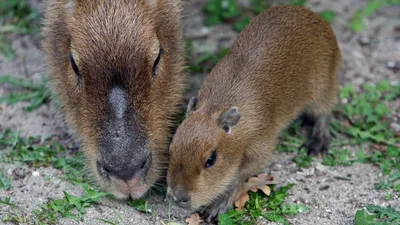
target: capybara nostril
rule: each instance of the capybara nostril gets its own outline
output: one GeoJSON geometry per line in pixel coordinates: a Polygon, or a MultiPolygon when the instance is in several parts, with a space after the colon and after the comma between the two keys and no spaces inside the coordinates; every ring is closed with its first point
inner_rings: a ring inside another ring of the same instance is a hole
{"type": "Polygon", "coordinates": [[[179,206],[182,208],[188,208],[190,205],[190,198],[185,192],[181,191],[180,191],[176,193],[172,196],[173,201],[179,206]]]}
{"type": "Polygon", "coordinates": [[[104,178],[109,178],[110,173],[111,174],[109,169],[105,167],[98,161],[97,160],[96,165],[97,169],[101,176],[106,177],[104,178]]]}
{"type": "Polygon", "coordinates": [[[148,161],[149,160],[145,160],[141,166],[140,169],[144,169],[148,161]]]}

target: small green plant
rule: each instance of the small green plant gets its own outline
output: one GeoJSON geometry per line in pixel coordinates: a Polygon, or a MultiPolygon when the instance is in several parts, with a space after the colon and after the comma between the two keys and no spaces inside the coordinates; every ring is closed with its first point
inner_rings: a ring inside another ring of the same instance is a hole
{"type": "Polygon", "coordinates": [[[400,170],[397,170],[391,174],[384,180],[375,185],[374,189],[392,189],[397,192],[399,192],[400,190],[400,170]]]}
{"type": "Polygon", "coordinates": [[[204,10],[207,15],[206,15],[204,23],[207,26],[215,25],[220,23],[225,20],[232,19],[239,16],[240,12],[237,5],[236,0],[208,0],[204,6],[204,10]]]}
{"type": "Polygon", "coordinates": [[[43,82],[39,84],[36,84],[32,82],[26,81],[24,79],[14,78],[8,75],[0,76],[0,84],[5,84],[10,85],[16,88],[26,89],[26,91],[20,92],[16,92],[12,93],[7,96],[0,99],[0,103],[5,103],[8,105],[23,101],[30,100],[30,105],[25,108],[25,111],[30,112],[43,104],[50,98],[50,94],[46,87],[46,79],[43,79],[43,82]]]}
{"type": "Polygon", "coordinates": [[[20,34],[31,34],[37,32],[39,29],[39,21],[38,23],[39,16],[39,12],[28,5],[26,1],[16,0],[8,0],[0,2],[0,51],[6,58],[11,59],[15,59],[15,54],[11,46],[11,42],[6,36],[11,33],[20,34]]]}
{"type": "Polygon", "coordinates": [[[307,1],[305,0],[290,0],[290,4],[300,6],[305,6],[305,5],[307,1]]]}
{"type": "Polygon", "coordinates": [[[60,216],[73,219],[80,219],[85,213],[87,208],[93,205],[98,203],[101,198],[106,196],[110,196],[110,194],[104,192],[100,192],[97,190],[87,185],[82,185],[85,194],[81,197],[71,195],[64,191],[64,198],[50,201],[42,205],[40,209],[34,211],[35,215],[35,220],[43,224],[56,224],[59,215],[60,216]]]}
{"type": "Polygon", "coordinates": [[[137,200],[129,200],[127,203],[128,205],[133,207],[137,210],[141,212],[143,212],[147,214],[151,214],[152,211],[149,205],[148,206],[148,201],[144,199],[139,199],[137,200]]]}
{"type": "Polygon", "coordinates": [[[11,179],[6,175],[4,170],[2,170],[4,169],[0,170],[0,189],[2,189],[9,190],[11,187],[11,179]]]}
{"type": "Polygon", "coordinates": [[[329,10],[325,10],[327,11],[322,11],[318,13],[321,17],[322,18],[327,22],[330,24],[332,23],[336,16],[336,15],[333,11],[329,10]]]}
{"type": "Polygon", "coordinates": [[[229,52],[229,48],[223,48],[214,54],[210,53],[204,53],[191,61],[189,65],[189,69],[193,72],[204,72],[206,73],[210,71],[219,61],[222,58],[229,52]]]}
{"type": "Polygon", "coordinates": [[[340,97],[344,102],[341,109],[337,110],[347,118],[346,122],[342,124],[342,128],[341,132],[344,132],[356,140],[360,143],[371,141],[377,143],[384,143],[390,145],[395,145],[395,135],[394,131],[390,131],[389,126],[391,111],[384,102],[391,101],[400,96],[400,84],[394,85],[390,85],[388,80],[383,80],[375,86],[367,83],[363,85],[363,93],[359,94],[355,93],[350,84],[343,87],[340,92],[340,97]]]}
{"type": "Polygon", "coordinates": [[[311,165],[312,161],[312,157],[307,155],[307,151],[306,153],[305,149],[303,149],[298,152],[298,153],[293,159],[297,166],[302,167],[309,167],[311,165]]]}
{"type": "Polygon", "coordinates": [[[268,1],[262,0],[249,0],[250,4],[251,2],[253,12],[256,14],[258,14],[264,11],[265,9],[270,7],[270,4],[269,6],[268,1]]]}
{"type": "Polygon", "coordinates": [[[250,17],[249,16],[245,16],[243,17],[239,20],[234,23],[233,23],[232,27],[234,31],[238,32],[242,31],[245,27],[250,21],[250,17]]]}
{"type": "Polygon", "coordinates": [[[341,150],[333,149],[324,158],[322,164],[325,165],[331,166],[340,165],[348,166],[352,164],[354,161],[349,158],[349,151],[345,149],[341,150]]]}
{"type": "Polygon", "coordinates": [[[218,217],[219,225],[229,225],[233,224],[246,225],[256,224],[258,217],[263,217],[270,221],[284,224],[288,224],[288,220],[284,217],[288,215],[293,215],[304,212],[308,211],[308,207],[302,204],[284,203],[285,200],[288,195],[288,191],[293,187],[293,184],[289,184],[281,187],[277,190],[274,190],[274,186],[270,186],[271,188],[271,194],[266,198],[265,194],[261,191],[255,192],[249,192],[250,197],[245,206],[246,211],[231,210],[224,214],[220,214],[218,217]]]}
{"type": "Polygon", "coordinates": [[[0,205],[6,205],[11,207],[15,207],[15,205],[11,202],[11,198],[9,197],[0,197],[0,205]]]}
{"type": "Polygon", "coordinates": [[[7,222],[9,222],[17,224],[27,224],[28,219],[26,214],[23,210],[19,210],[16,205],[11,202],[11,198],[9,197],[0,197],[0,206],[5,206],[10,208],[7,210],[2,210],[0,207],[0,221],[7,222]]]}
{"type": "Polygon", "coordinates": [[[392,208],[386,208],[379,206],[371,205],[367,205],[369,206],[365,206],[365,209],[361,209],[356,212],[354,222],[355,225],[367,225],[388,224],[386,225],[393,224],[400,224],[400,211],[396,211],[392,208]]]}
{"type": "Polygon", "coordinates": [[[354,13],[353,17],[348,25],[354,32],[359,32],[363,27],[363,20],[374,13],[381,7],[387,5],[391,5],[400,4],[400,0],[372,0],[367,3],[363,9],[359,10],[358,10],[354,13]]]}

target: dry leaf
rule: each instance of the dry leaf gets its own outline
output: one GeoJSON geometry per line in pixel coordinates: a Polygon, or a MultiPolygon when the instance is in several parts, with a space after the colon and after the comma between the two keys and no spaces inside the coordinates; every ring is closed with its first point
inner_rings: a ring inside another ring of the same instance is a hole
{"type": "Polygon", "coordinates": [[[257,188],[263,191],[265,195],[269,196],[271,192],[270,188],[268,187],[270,186],[265,185],[257,188]]]}
{"type": "Polygon", "coordinates": [[[257,190],[261,190],[262,191],[268,196],[270,195],[271,191],[268,185],[269,184],[276,184],[276,183],[273,176],[268,176],[264,173],[260,173],[257,177],[253,177],[248,180],[244,185],[243,189],[239,192],[236,194],[234,203],[238,210],[244,209],[245,203],[249,200],[249,196],[247,192],[251,190],[251,191],[256,192],[257,190]]]}
{"type": "Polygon", "coordinates": [[[196,214],[193,214],[188,218],[185,220],[188,224],[189,225],[199,225],[203,220],[202,221],[198,213],[194,213],[196,214]]]}
{"type": "Polygon", "coordinates": [[[241,192],[235,196],[235,200],[234,204],[237,208],[237,210],[242,210],[244,208],[245,204],[249,199],[249,195],[248,195],[247,191],[243,191],[241,192]]]}

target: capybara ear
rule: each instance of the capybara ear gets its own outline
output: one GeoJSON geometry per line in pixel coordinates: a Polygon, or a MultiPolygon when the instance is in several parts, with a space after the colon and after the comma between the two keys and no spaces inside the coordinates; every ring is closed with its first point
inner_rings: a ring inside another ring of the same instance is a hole
{"type": "Polygon", "coordinates": [[[198,101],[198,98],[194,96],[190,98],[187,108],[186,112],[186,116],[190,115],[195,109],[196,105],[198,101]]]}
{"type": "Polygon", "coordinates": [[[233,127],[236,126],[240,119],[240,115],[237,107],[232,107],[227,110],[221,113],[217,119],[218,125],[228,134],[230,134],[233,127]]]}

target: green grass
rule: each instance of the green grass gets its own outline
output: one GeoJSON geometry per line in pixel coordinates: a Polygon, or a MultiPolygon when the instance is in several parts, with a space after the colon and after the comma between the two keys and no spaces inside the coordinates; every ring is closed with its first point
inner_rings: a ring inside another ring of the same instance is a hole
{"type": "MultiPolygon", "coordinates": [[[[335,136],[332,142],[330,152],[323,157],[322,164],[330,166],[349,166],[355,163],[368,163],[373,164],[381,168],[382,175],[385,175],[382,181],[375,185],[375,189],[391,190],[395,192],[400,192],[400,135],[391,130],[389,126],[391,119],[391,111],[387,105],[391,102],[400,99],[400,84],[394,85],[390,84],[388,80],[382,80],[375,85],[371,84],[364,84],[360,93],[356,93],[350,84],[346,85],[340,90],[339,97],[342,103],[338,105],[334,112],[335,118],[331,123],[331,133],[335,136]],[[355,147],[359,150],[353,154],[349,152],[349,147],[355,147]]],[[[281,134],[279,143],[276,148],[278,151],[297,153],[294,160],[299,167],[306,167],[310,166],[313,158],[307,156],[304,150],[298,151],[299,146],[307,140],[300,134],[301,128],[298,120],[281,134]]],[[[376,218],[385,219],[377,211],[375,216],[371,216],[361,209],[356,216],[356,220],[362,221],[366,218],[376,218]]],[[[379,224],[389,224],[390,220],[379,224]]],[[[357,223],[360,224],[377,224],[379,223],[357,223]]],[[[386,199],[391,199],[390,194],[386,199]]]]}
{"type": "Polygon", "coordinates": [[[30,105],[25,108],[25,111],[30,112],[35,109],[39,107],[47,101],[50,97],[50,93],[46,86],[47,82],[45,78],[43,78],[42,83],[35,83],[18,78],[11,77],[10,75],[0,76],[0,84],[9,85],[15,88],[22,89],[25,91],[16,91],[9,94],[8,96],[0,98],[0,103],[5,103],[9,105],[24,101],[30,101],[30,105]]]}
{"type": "Polygon", "coordinates": [[[400,4],[400,0],[372,0],[368,2],[367,2],[364,8],[356,11],[348,25],[354,32],[357,32],[361,31],[364,25],[363,22],[364,21],[366,17],[370,16],[375,13],[378,9],[384,6],[392,5],[396,5],[400,4]]]}
{"type": "Polygon", "coordinates": [[[0,162],[7,163],[22,163],[33,167],[52,166],[64,172],[62,178],[70,181],[75,184],[84,183],[88,183],[87,179],[84,175],[84,166],[83,153],[81,152],[74,153],[73,155],[67,153],[63,147],[49,138],[42,141],[40,137],[21,138],[18,132],[13,132],[6,128],[0,135],[0,146],[2,146],[9,152],[0,156],[0,162]]]}
{"type": "Polygon", "coordinates": [[[64,191],[64,196],[62,199],[58,199],[49,201],[45,204],[41,205],[41,209],[33,211],[35,215],[34,217],[35,221],[41,224],[56,224],[58,220],[59,216],[76,220],[81,219],[86,212],[86,208],[98,203],[101,198],[106,196],[110,196],[110,194],[103,192],[101,192],[89,186],[90,185],[83,184],[82,187],[83,187],[84,195],[81,197],[71,195],[64,191]]]}
{"type": "Polygon", "coordinates": [[[148,201],[144,199],[140,199],[136,200],[129,200],[127,203],[128,205],[133,207],[140,212],[142,212],[147,214],[151,214],[152,212],[152,210],[148,203],[148,201]]]}
{"type": "Polygon", "coordinates": [[[366,205],[365,209],[361,209],[356,212],[354,222],[355,225],[383,225],[400,224],[400,211],[396,211],[392,208],[387,208],[379,206],[370,205],[366,205]]]}
{"type": "MultiPolygon", "coordinates": [[[[189,56],[186,57],[189,64],[189,72],[195,73],[199,73],[199,72],[203,73],[207,73],[211,71],[211,70],[219,61],[221,59],[229,52],[229,48],[223,48],[218,51],[214,54],[210,53],[203,53],[200,55],[194,58],[190,58],[189,56]]],[[[187,48],[191,50],[191,43],[189,40],[187,43],[187,48]]]]}
{"type": "Polygon", "coordinates": [[[271,194],[267,197],[262,191],[254,192],[249,192],[250,199],[247,202],[245,206],[245,211],[231,210],[224,214],[219,214],[218,219],[219,225],[229,225],[233,224],[244,225],[249,225],[256,224],[259,217],[263,217],[268,220],[274,222],[285,224],[289,224],[285,216],[289,216],[308,211],[308,207],[302,204],[284,203],[285,200],[288,195],[288,191],[293,187],[293,184],[289,184],[281,187],[277,190],[275,190],[273,185],[270,186],[271,190],[271,194]]]}
{"type": "MultiPolygon", "coordinates": [[[[83,171],[84,167],[83,156],[81,152],[76,153],[72,155],[67,153],[63,147],[57,143],[51,141],[51,137],[43,140],[39,137],[21,138],[18,132],[13,132],[7,129],[0,133],[0,147],[6,151],[0,159],[0,162],[7,163],[22,163],[31,167],[41,167],[52,166],[63,171],[62,178],[70,182],[83,188],[84,194],[82,197],[71,195],[65,192],[62,199],[51,200],[42,205],[40,209],[34,211],[35,216],[31,218],[26,218],[24,211],[14,206],[12,206],[8,213],[2,216],[2,220],[17,223],[29,221],[35,224],[57,224],[59,216],[75,219],[81,219],[85,212],[85,209],[97,203],[101,197],[112,195],[110,194],[98,191],[90,185],[88,180],[84,175],[83,171]]],[[[9,189],[11,185],[9,179],[5,177],[0,172],[0,187],[4,186],[4,188],[9,189]]],[[[2,205],[11,205],[10,199],[1,201],[2,205]]]]}
{"type": "Polygon", "coordinates": [[[7,176],[3,168],[2,170],[1,168],[0,173],[0,189],[2,189],[9,190],[11,187],[11,178],[7,176]]]}
{"type": "MultiPolygon", "coordinates": [[[[266,9],[270,7],[268,1],[262,0],[249,0],[250,4],[250,8],[246,9],[240,8],[236,0],[208,0],[204,6],[204,14],[205,12],[204,24],[207,26],[211,26],[226,23],[232,24],[232,29],[237,32],[240,32],[251,20],[255,16],[262,12],[266,9]]],[[[335,18],[336,14],[330,10],[320,11],[319,14],[320,16],[329,23],[332,23],[335,18]]],[[[301,6],[305,6],[307,0],[292,0],[287,3],[294,5],[301,6]]]]}
{"type": "Polygon", "coordinates": [[[14,34],[32,34],[38,32],[39,28],[39,18],[40,14],[37,10],[32,8],[27,4],[25,0],[5,0],[0,2],[0,53],[4,55],[7,59],[15,59],[15,53],[11,45],[10,37],[9,39],[7,35],[14,34]]]}

